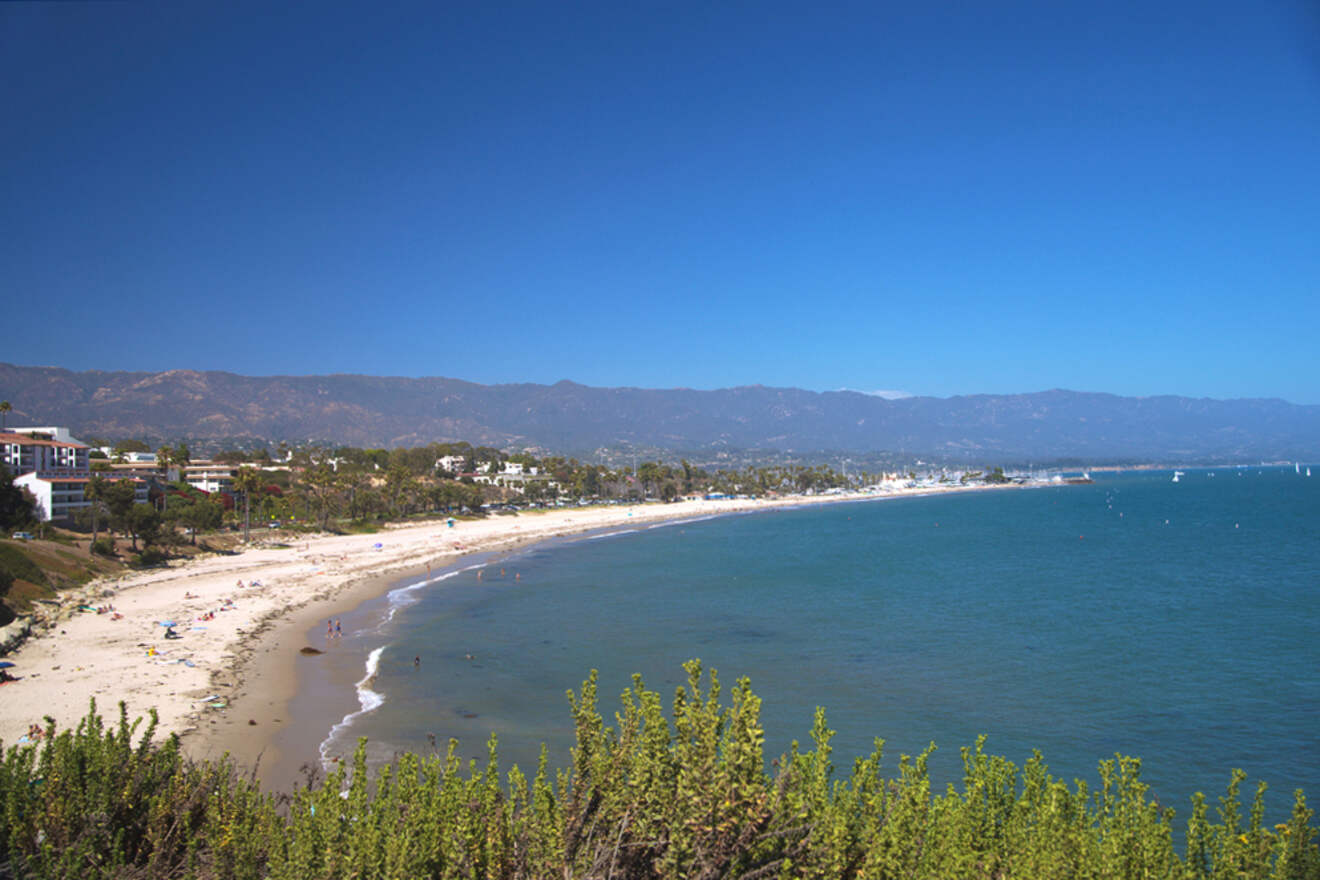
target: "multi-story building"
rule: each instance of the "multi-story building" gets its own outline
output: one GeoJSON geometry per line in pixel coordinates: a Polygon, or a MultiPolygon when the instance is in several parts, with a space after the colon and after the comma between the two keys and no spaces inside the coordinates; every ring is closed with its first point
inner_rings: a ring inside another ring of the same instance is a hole
{"type": "Polygon", "coordinates": [[[462,473],[466,458],[462,456],[448,455],[438,458],[435,465],[436,469],[456,474],[462,473]]]}
{"type": "MultiPolygon", "coordinates": [[[[91,476],[89,469],[89,448],[72,436],[67,427],[19,427],[0,433],[0,459],[14,476],[14,484],[29,491],[36,500],[38,517],[45,521],[68,519],[75,511],[90,506],[85,497],[85,487],[91,476]]],[[[136,500],[145,503],[148,498],[148,483],[140,479],[133,479],[136,500]]]]}
{"type": "Polygon", "coordinates": [[[205,460],[191,461],[187,466],[184,479],[193,487],[212,494],[219,492],[232,492],[235,466],[231,464],[221,463],[205,460]]]}
{"type": "Polygon", "coordinates": [[[86,477],[89,465],[89,448],[72,437],[66,428],[14,428],[0,434],[0,460],[15,477],[29,473],[69,474],[78,473],[86,477]]]}

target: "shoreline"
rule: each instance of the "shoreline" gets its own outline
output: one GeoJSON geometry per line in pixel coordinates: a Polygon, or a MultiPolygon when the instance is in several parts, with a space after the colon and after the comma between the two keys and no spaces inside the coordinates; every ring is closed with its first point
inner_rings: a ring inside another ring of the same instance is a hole
{"type": "Polygon", "coordinates": [[[904,489],[887,493],[699,501],[556,509],[447,524],[444,519],[386,527],[376,534],[307,537],[293,545],[256,545],[231,556],[215,556],[90,585],[73,595],[113,605],[121,615],[72,612],[10,654],[19,680],[0,688],[0,740],[6,748],[21,741],[30,724],[53,716],[59,729],[72,728],[86,715],[92,698],[103,718],[113,721],[119,700],[126,702],[130,720],[155,708],[159,718],[157,739],[177,732],[189,757],[215,759],[228,752],[241,772],[253,772],[268,789],[288,791],[346,706],[355,706],[356,692],[317,694],[301,701],[300,713],[320,716],[292,724],[291,711],[310,662],[326,667],[349,656],[314,638],[321,621],[351,615],[405,581],[446,570],[479,553],[507,553],[553,538],[563,538],[634,523],[710,517],[822,504],[1022,487],[1011,485],[904,489]],[[182,639],[163,641],[158,621],[175,620],[182,639]],[[328,650],[311,656],[299,653],[304,646],[328,650]],[[207,708],[222,700],[226,708],[207,708]]]}

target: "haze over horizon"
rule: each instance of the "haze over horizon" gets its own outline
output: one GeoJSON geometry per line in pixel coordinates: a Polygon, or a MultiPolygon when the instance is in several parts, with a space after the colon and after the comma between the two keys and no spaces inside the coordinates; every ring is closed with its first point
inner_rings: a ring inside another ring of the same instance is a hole
{"type": "Polygon", "coordinates": [[[1140,397],[1274,398],[1319,405],[1320,206],[1320,12],[1304,0],[1139,3],[1129,0],[1083,9],[1019,0],[977,12],[952,4],[737,5],[441,7],[406,3],[378,9],[332,2],[300,11],[241,2],[217,7],[91,4],[0,4],[0,74],[15,87],[0,93],[0,114],[13,121],[0,171],[0,287],[13,311],[1,361],[82,370],[221,370],[249,376],[331,374],[446,376],[486,384],[569,380],[590,386],[707,389],[752,385],[940,396],[1068,389],[1140,397]]]}

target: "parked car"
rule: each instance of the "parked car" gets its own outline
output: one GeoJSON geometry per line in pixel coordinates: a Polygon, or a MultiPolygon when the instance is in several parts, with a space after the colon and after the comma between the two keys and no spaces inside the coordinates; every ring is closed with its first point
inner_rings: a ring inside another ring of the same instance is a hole
{"type": "Polygon", "coordinates": [[[12,539],[28,541],[34,540],[34,536],[30,533],[25,531],[18,531],[11,535],[12,539]]]}

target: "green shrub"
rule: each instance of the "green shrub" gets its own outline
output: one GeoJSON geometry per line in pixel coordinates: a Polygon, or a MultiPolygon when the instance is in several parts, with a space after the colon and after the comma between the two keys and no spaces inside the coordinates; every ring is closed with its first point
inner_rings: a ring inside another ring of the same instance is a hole
{"type": "Polygon", "coordinates": [[[146,547],[132,558],[131,565],[136,568],[143,568],[161,565],[167,562],[168,557],[163,551],[153,546],[151,547],[146,547]]]}
{"type": "Polygon", "coordinates": [[[114,541],[110,538],[99,538],[91,544],[90,553],[112,558],[116,556],[114,541]]]}
{"type": "Polygon", "coordinates": [[[350,764],[282,799],[266,795],[225,761],[192,763],[182,757],[175,737],[153,746],[154,719],[129,723],[122,703],[118,725],[106,728],[92,709],[76,730],[56,733],[52,721],[40,746],[11,747],[0,762],[0,877],[101,878],[507,878],[850,878],[1124,878],[1310,880],[1320,878],[1313,814],[1299,790],[1289,821],[1266,828],[1262,784],[1243,822],[1239,791],[1245,775],[1236,770],[1212,822],[1201,795],[1193,800],[1182,858],[1172,845],[1174,812],[1149,799],[1138,759],[1102,761],[1098,788],[1053,779],[1038,754],[1021,767],[983,752],[983,740],[963,751],[963,785],[933,793],[924,754],[902,757],[889,776],[881,772],[883,744],[836,779],[824,711],[817,710],[808,752],[794,747],[765,769],[758,699],[741,679],[723,705],[719,680],[693,661],[666,718],[660,697],[635,678],[609,728],[597,710],[595,673],[569,698],[577,737],[570,767],[550,777],[544,753],[530,781],[517,768],[501,775],[493,736],[485,765],[459,760],[454,740],[443,755],[402,755],[370,777],[362,740],[350,764]]]}

